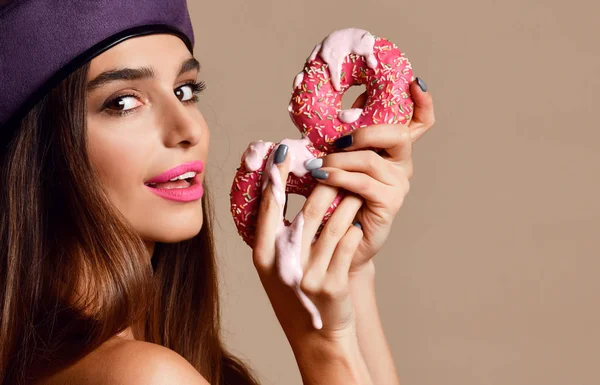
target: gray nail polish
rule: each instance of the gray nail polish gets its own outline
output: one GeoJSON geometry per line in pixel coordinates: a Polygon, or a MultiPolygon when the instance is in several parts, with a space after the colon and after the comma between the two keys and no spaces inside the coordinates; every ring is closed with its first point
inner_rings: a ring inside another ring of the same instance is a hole
{"type": "Polygon", "coordinates": [[[323,159],[319,158],[316,158],[306,161],[305,166],[306,169],[310,171],[313,170],[320,168],[323,166],[323,159]]]}
{"type": "Polygon", "coordinates": [[[416,77],[416,80],[418,85],[421,89],[423,92],[427,92],[427,87],[426,83],[421,79],[422,78],[416,77]]]}
{"type": "Polygon", "coordinates": [[[327,179],[328,175],[328,172],[325,171],[320,169],[316,169],[311,171],[311,174],[314,178],[323,180],[327,179]]]}
{"type": "Polygon", "coordinates": [[[358,221],[356,221],[352,224],[362,230],[362,226],[360,222],[358,221]]]}
{"type": "Polygon", "coordinates": [[[285,159],[287,155],[288,151],[288,146],[284,144],[280,144],[277,149],[274,158],[274,164],[278,164],[282,163],[285,159]]]}

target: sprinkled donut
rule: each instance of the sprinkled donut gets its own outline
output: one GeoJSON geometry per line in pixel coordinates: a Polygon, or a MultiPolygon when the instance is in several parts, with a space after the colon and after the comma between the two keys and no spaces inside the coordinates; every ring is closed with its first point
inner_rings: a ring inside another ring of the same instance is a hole
{"type": "MultiPolygon", "coordinates": [[[[231,212],[239,234],[249,246],[253,248],[261,193],[270,179],[274,196],[281,209],[281,221],[276,233],[277,267],[280,278],[287,285],[293,288],[301,302],[311,315],[314,328],[321,329],[322,322],[318,309],[300,288],[303,273],[300,260],[302,232],[304,222],[303,211],[299,212],[291,224],[283,216],[285,194],[297,194],[308,197],[318,182],[309,175],[304,163],[308,160],[337,151],[332,145],[335,140],[355,129],[374,124],[407,124],[412,117],[413,105],[409,90],[410,83],[414,80],[411,65],[395,45],[364,30],[351,28],[334,32],[317,45],[307,60],[304,69],[294,78],[294,89],[288,110],[293,121],[302,134],[302,139],[286,139],[281,142],[289,147],[290,171],[286,185],[282,185],[278,168],[274,163],[275,150],[278,144],[260,141],[251,143],[244,153],[231,188],[231,212]],[[341,101],[343,95],[351,86],[365,84],[367,91],[367,99],[364,107],[342,110],[341,101]]],[[[314,239],[318,237],[321,230],[345,194],[341,190],[328,210],[314,239]]]]}
{"type": "MultiPolygon", "coordinates": [[[[273,160],[277,143],[258,141],[250,143],[241,158],[241,164],[236,173],[230,193],[231,203],[231,212],[240,235],[249,246],[253,248],[260,196],[266,185],[267,177],[263,178],[265,171],[273,167],[273,160]]],[[[301,139],[286,139],[281,142],[289,147],[288,154],[290,158],[290,171],[284,193],[301,195],[307,198],[318,182],[309,174],[304,165],[307,160],[325,155],[325,153],[314,148],[306,137],[301,139]]],[[[341,194],[332,204],[326,214],[321,227],[326,223],[341,199],[341,194]]],[[[283,219],[285,226],[291,226],[289,220],[283,219]]]]}
{"type": "Polygon", "coordinates": [[[365,30],[350,28],[333,32],[321,43],[316,46],[308,59],[302,72],[297,75],[294,81],[294,90],[288,110],[293,121],[299,130],[308,137],[316,148],[329,153],[337,150],[331,144],[337,139],[355,129],[374,124],[407,124],[413,116],[413,102],[410,96],[409,86],[414,79],[411,65],[396,45],[383,38],[374,36],[365,30]],[[365,107],[342,110],[342,95],[353,85],[366,85],[367,99],[365,107]]]}

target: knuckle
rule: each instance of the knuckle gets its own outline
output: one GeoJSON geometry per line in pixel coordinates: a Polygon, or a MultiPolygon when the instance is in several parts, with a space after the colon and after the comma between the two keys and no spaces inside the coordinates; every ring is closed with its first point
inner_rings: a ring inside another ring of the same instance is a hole
{"type": "Polygon", "coordinates": [[[406,194],[402,193],[404,194],[400,194],[394,201],[395,201],[394,208],[394,212],[398,212],[402,206],[404,202],[406,194]]]}
{"type": "Polygon", "coordinates": [[[332,278],[327,280],[323,285],[321,292],[322,296],[327,299],[335,300],[343,298],[349,294],[349,290],[348,287],[347,282],[341,279],[337,279],[332,277],[332,278]]]}
{"type": "Polygon", "coordinates": [[[322,211],[316,202],[312,201],[307,201],[306,205],[305,206],[302,211],[304,216],[305,220],[321,220],[323,213],[322,211]]]}
{"type": "Polygon", "coordinates": [[[398,141],[400,145],[405,146],[410,145],[411,143],[411,136],[410,132],[407,127],[403,127],[402,129],[398,131],[398,141]]]}
{"type": "Polygon", "coordinates": [[[368,151],[366,154],[365,164],[368,169],[376,169],[379,167],[381,159],[382,159],[380,155],[373,151],[368,151]]]}
{"type": "Polygon", "coordinates": [[[267,259],[264,254],[264,253],[259,251],[255,251],[252,256],[253,264],[255,268],[258,272],[262,273],[266,272],[269,268],[267,261],[267,259]]]}
{"type": "Polygon", "coordinates": [[[405,196],[409,193],[411,186],[410,180],[409,182],[408,179],[405,183],[405,185],[404,196],[405,196]]]}
{"type": "Polygon", "coordinates": [[[362,185],[362,191],[363,191],[362,195],[366,197],[374,197],[378,195],[377,192],[377,187],[376,182],[372,179],[366,179],[362,185]]]}
{"type": "Polygon", "coordinates": [[[339,253],[343,256],[353,255],[356,250],[356,240],[360,234],[362,237],[362,231],[357,228],[355,233],[351,232],[338,244],[337,251],[339,253]],[[353,233],[356,235],[352,236],[353,233]]]}
{"type": "Polygon", "coordinates": [[[339,225],[335,224],[334,222],[330,220],[327,224],[324,229],[325,236],[332,238],[339,238],[342,234],[342,230],[339,225]]]}
{"type": "Polygon", "coordinates": [[[319,294],[321,290],[321,284],[320,280],[316,279],[313,274],[305,274],[300,283],[300,289],[305,293],[309,295],[315,296],[319,294]]]}

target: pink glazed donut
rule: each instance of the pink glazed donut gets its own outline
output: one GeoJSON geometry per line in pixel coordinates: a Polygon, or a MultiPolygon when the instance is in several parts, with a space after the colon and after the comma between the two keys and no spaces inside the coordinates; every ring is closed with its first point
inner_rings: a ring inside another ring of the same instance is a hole
{"type": "Polygon", "coordinates": [[[410,96],[409,86],[414,79],[410,63],[396,45],[383,38],[374,36],[365,30],[351,28],[333,32],[320,44],[315,47],[304,68],[296,77],[294,83],[294,90],[288,110],[292,119],[299,130],[308,137],[316,148],[329,153],[337,150],[331,144],[337,139],[355,129],[374,124],[407,124],[413,116],[413,101],[410,96]],[[365,85],[367,93],[367,100],[364,108],[342,110],[342,96],[353,85],[365,85]]]}
{"type": "MultiPolygon", "coordinates": [[[[385,123],[392,124],[407,124],[413,116],[413,102],[410,96],[409,85],[414,79],[410,63],[394,44],[382,38],[376,37],[365,30],[350,28],[333,32],[314,48],[303,69],[294,79],[294,89],[288,110],[293,121],[304,137],[298,140],[286,139],[281,142],[290,145],[289,153],[294,163],[285,188],[285,193],[298,194],[307,197],[312,191],[317,183],[303,166],[305,160],[337,151],[332,145],[335,140],[355,129],[373,124],[385,123]],[[367,100],[364,108],[342,110],[341,101],[343,95],[351,86],[365,84],[367,91],[367,100]]],[[[233,181],[230,194],[231,211],[238,232],[249,246],[253,248],[260,197],[273,161],[275,143],[258,141],[250,144],[242,156],[241,162],[233,181]]],[[[317,236],[343,197],[345,192],[340,192],[326,213],[317,236]]],[[[284,226],[290,226],[290,222],[284,219],[284,226]]]]}
{"type": "MultiPolygon", "coordinates": [[[[261,194],[268,179],[268,169],[272,167],[275,150],[278,144],[268,142],[258,141],[250,143],[242,157],[240,166],[237,170],[230,193],[231,212],[239,234],[251,248],[254,244],[256,227],[261,194]]],[[[289,194],[296,194],[308,197],[318,182],[308,173],[304,166],[306,160],[325,155],[322,151],[317,150],[311,145],[307,138],[301,139],[286,139],[281,142],[289,147],[290,165],[290,171],[284,191],[289,194]]],[[[340,193],[332,203],[326,213],[318,232],[317,236],[343,197],[340,193]]],[[[284,218],[284,226],[290,226],[289,221],[284,218]]]]}

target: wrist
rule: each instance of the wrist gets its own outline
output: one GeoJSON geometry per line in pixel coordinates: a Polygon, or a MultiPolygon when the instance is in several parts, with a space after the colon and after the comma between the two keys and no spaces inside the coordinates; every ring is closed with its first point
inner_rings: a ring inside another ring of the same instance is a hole
{"type": "Polygon", "coordinates": [[[317,337],[304,340],[301,345],[296,345],[293,349],[299,368],[305,384],[321,383],[334,384],[345,384],[368,385],[372,384],[366,364],[362,356],[356,335],[352,334],[339,338],[332,339],[328,338],[317,337]]]}
{"type": "Polygon", "coordinates": [[[372,259],[366,263],[355,269],[351,269],[349,273],[349,279],[351,284],[357,282],[363,283],[367,284],[374,283],[375,277],[375,265],[372,259]]]}

